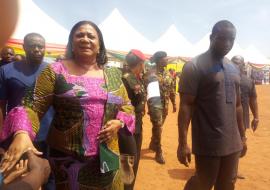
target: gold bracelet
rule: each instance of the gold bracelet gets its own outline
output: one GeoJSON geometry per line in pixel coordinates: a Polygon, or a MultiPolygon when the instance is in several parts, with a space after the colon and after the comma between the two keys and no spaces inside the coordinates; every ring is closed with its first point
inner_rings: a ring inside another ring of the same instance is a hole
{"type": "Polygon", "coordinates": [[[21,130],[17,131],[14,135],[13,138],[19,134],[22,134],[23,133],[28,135],[28,132],[26,131],[21,130]]]}

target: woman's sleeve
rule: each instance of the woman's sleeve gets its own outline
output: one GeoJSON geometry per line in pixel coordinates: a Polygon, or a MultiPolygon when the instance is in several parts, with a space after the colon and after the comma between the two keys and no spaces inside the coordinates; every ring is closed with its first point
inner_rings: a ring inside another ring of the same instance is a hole
{"type": "Polygon", "coordinates": [[[49,107],[52,103],[54,91],[55,79],[55,74],[50,65],[48,65],[40,74],[35,83],[34,87],[26,92],[25,96],[22,101],[22,106],[16,107],[11,110],[8,114],[6,118],[4,123],[3,130],[0,137],[0,141],[2,141],[13,135],[19,131],[23,131],[28,133],[31,139],[34,140],[36,134],[39,130],[40,125],[40,121],[45,113],[46,113],[49,107]]]}
{"type": "Polygon", "coordinates": [[[120,93],[122,97],[123,101],[121,105],[120,110],[119,110],[116,118],[124,122],[126,127],[127,127],[128,131],[133,134],[135,131],[135,121],[134,108],[131,103],[130,98],[129,100],[128,94],[124,85],[122,84],[120,87],[120,93]]]}

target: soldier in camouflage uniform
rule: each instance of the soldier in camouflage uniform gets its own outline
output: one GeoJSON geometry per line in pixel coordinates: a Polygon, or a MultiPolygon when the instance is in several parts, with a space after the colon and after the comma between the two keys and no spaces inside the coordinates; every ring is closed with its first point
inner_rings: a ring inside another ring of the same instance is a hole
{"type": "MultiPolygon", "coordinates": [[[[155,71],[154,71],[159,83],[161,106],[157,106],[149,105],[148,103],[148,108],[150,117],[152,124],[152,136],[149,148],[150,149],[156,152],[155,159],[158,163],[163,164],[165,164],[165,161],[163,155],[161,146],[161,142],[162,126],[165,121],[166,117],[168,114],[168,110],[169,98],[170,90],[172,87],[172,79],[168,71],[164,70],[167,64],[167,56],[166,52],[160,51],[155,53],[151,59],[151,63],[152,62],[156,63],[156,67],[155,71]]],[[[150,84],[149,83],[149,82],[146,74],[146,85],[150,84]]],[[[148,74],[149,77],[153,72],[150,75],[148,74]]]]}
{"type": "MultiPolygon", "coordinates": [[[[145,57],[143,53],[138,50],[132,50],[127,54],[126,59],[126,61],[129,68],[123,75],[122,79],[125,86],[127,90],[129,98],[131,102],[135,109],[135,118],[136,116],[135,130],[134,139],[135,137],[136,147],[137,157],[135,161],[133,169],[134,170],[135,178],[136,176],[140,159],[140,155],[142,143],[142,121],[145,111],[145,106],[146,94],[143,81],[141,75],[142,72],[143,74],[145,57]]],[[[134,181],[131,185],[125,185],[125,190],[132,190],[134,186],[135,180],[134,181]]]]}

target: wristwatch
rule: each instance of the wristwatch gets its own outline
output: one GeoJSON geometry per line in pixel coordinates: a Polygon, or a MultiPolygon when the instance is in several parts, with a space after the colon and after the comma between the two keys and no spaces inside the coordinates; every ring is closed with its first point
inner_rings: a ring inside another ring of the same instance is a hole
{"type": "Polygon", "coordinates": [[[124,128],[125,124],[122,120],[119,120],[121,124],[121,128],[124,128]]]}

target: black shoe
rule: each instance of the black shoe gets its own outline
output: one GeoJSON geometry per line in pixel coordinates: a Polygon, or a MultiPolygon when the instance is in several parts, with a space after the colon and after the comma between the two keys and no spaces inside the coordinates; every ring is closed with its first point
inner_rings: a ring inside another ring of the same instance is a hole
{"type": "Polygon", "coordinates": [[[157,162],[160,164],[165,164],[165,162],[162,152],[157,152],[155,156],[156,163],[157,162]]]}

